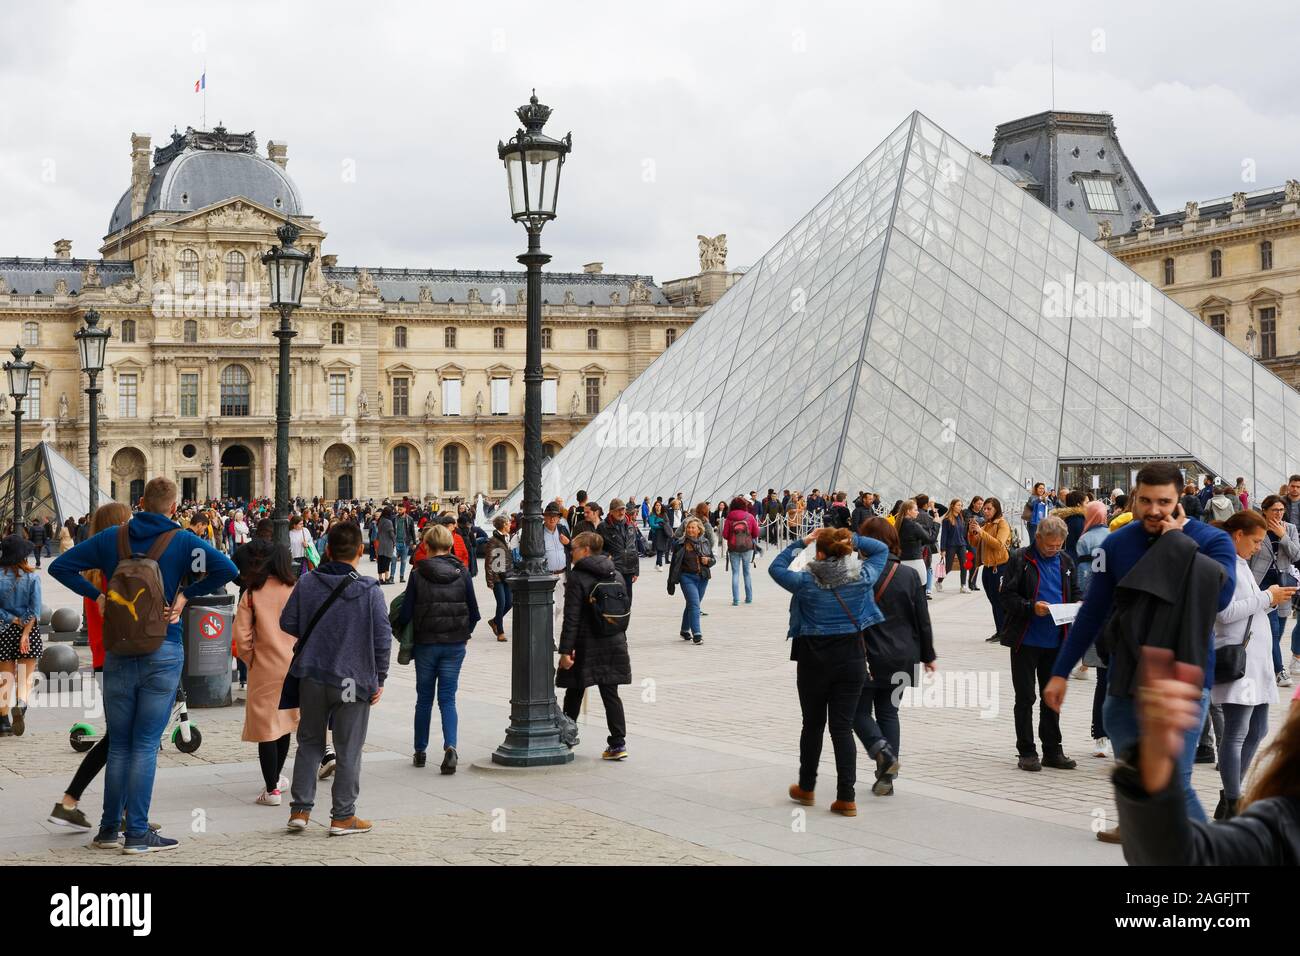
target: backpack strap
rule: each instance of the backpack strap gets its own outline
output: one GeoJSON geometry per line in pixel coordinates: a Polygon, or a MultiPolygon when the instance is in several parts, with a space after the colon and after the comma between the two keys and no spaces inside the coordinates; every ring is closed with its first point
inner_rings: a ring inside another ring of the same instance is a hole
{"type": "MultiPolygon", "coordinates": [[[[147,558],[156,562],[160,559],[162,555],[179,529],[171,529],[160,534],[155,540],[146,555],[147,558]]],[[[126,528],[125,524],[121,527],[126,528]]]]}
{"type": "Polygon", "coordinates": [[[844,611],[846,615],[853,624],[856,630],[861,633],[862,629],[856,617],[850,610],[839,594],[837,588],[830,588],[831,592],[844,611]]]}

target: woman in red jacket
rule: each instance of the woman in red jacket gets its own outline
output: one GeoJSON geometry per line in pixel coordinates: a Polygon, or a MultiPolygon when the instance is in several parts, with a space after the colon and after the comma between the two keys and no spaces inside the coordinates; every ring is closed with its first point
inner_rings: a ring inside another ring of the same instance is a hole
{"type": "MultiPolygon", "coordinates": [[[[107,759],[109,739],[107,730],[85,755],[68,788],[47,819],[50,823],[76,830],[91,831],[95,828],[77,806],[85,789],[104,767],[107,759]]],[[[92,664],[95,674],[102,672],[104,661],[102,608],[97,601],[83,597],[83,605],[92,657],[92,664]]],[[[126,505],[114,501],[98,507],[91,519],[89,532],[90,536],[125,523],[131,518],[131,509],[126,505]]],[[[102,570],[84,571],[86,577],[102,590],[107,590],[102,570]]],[[[82,687],[88,686],[83,680],[82,687]]]]}
{"type": "Polygon", "coordinates": [[[759,527],[756,519],[743,498],[737,496],[732,501],[720,532],[727,546],[727,561],[731,570],[731,582],[734,607],[739,604],[739,594],[740,580],[743,575],[746,604],[752,604],[752,588],[750,571],[754,556],[754,548],[759,536],[759,527]]]}

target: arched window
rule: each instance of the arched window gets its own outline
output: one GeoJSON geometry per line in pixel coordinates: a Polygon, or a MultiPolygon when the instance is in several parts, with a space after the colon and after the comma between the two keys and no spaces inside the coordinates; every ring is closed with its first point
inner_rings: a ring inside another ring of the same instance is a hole
{"type": "Polygon", "coordinates": [[[191,319],[186,319],[183,325],[183,342],[187,344],[193,344],[197,343],[198,337],[198,325],[197,320],[191,319]]]}
{"type": "Polygon", "coordinates": [[[493,330],[493,347],[496,349],[505,349],[505,331],[504,327],[495,327],[493,330]]]}
{"type": "Polygon", "coordinates": [[[504,489],[508,488],[507,461],[507,444],[498,442],[491,450],[491,473],[493,489],[504,489]]]}
{"type": "Polygon", "coordinates": [[[449,445],[444,448],[443,455],[443,491],[459,491],[459,463],[460,459],[458,445],[449,445]]]}
{"type": "Polygon", "coordinates": [[[198,287],[200,283],[199,274],[199,257],[196,251],[189,249],[184,249],[179,253],[177,260],[180,283],[182,293],[189,291],[198,287]]]}
{"type": "Polygon", "coordinates": [[[550,328],[541,328],[541,348],[548,350],[553,348],[553,330],[550,328]]]}
{"type": "Polygon", "coordinates": [[[1174,258],[1166,258],[1163,263],[1164,281],[1164,285],[1172,285],[1175,280],[1174,258]]]}
{"type": "Polygon", "coordinates": [[[246,261],[243,254],[232,249],[224,256],[225,274],[227,286],[232,287],[232,291],[238,291],[246,281],[246,261]]]}
{"type": "Polygon", "coordinates": [[[132,319],[125,319],[120,324],[120,335],[122,343],[135,343],[137,330],[136,321],[132,319]]]}
{"type": "Polygon", "coordinates": [[[671,327],[666,329],[665,335],[666,339],[666,346],[671,347],[677,339],[677,330],[671,327]]]}
{"type": "Polygon", "coordinates": [[[1210,256],[1210,278],[1218,278],[1222,276],[1222,254],[1221,250],[1216,249],[1211,251],[1210,256]]]}
{"type": "Polygon", "coordinates": [[[344,344],[346,330],[343,322],[336,321],[330,324],[331,345],[340,345],[344,344]]]}
{"type": "Polygon", "coordinates": [[[445,327],[444,332],[444,347],[448,349],[456,349],[456,327],[445,327]]]}
{"type": "Polygon", "coordinates": [[[595,350],[599,348],[599,334],[597,329],[592,328],[587,330],[587,346],[589,350],[595,350]]]}
{"type": "Polygon", "coordinates": [[[1261,270],[1271,270],[1273,267],[1273,250],[1271,241],[1264,241],[1260,243],[1260,248],[1261,270]]]}
{"type": "Polygon", "coordinates": [[[251,379],[247,369],[240,365],[229,365],[222,372],[220,378],[220,415],[225,416],[248,416],[250,412],[251,379]]]}
{"type": "Polygon", "coordinates": [[[394,493],[406,493],[410,491],[410,482],[409,478],[410,466],[410,446],[400,445],[394,448],[392,458],[393,489],[394,493]]]}
{"type": "Polygon", "coordinates": [[[407,348],[407,327],[403,326],[396,326],[394,329],[394,347],[398,349],[403,349],[407,348]]]}

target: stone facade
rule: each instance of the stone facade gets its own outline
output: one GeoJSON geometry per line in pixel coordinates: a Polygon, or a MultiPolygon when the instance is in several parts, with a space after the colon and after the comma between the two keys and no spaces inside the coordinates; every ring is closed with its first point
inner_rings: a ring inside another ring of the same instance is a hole
{"type": "Polygon", "coordinates": [[[1300,387],[1300,182],[1293,180],[1282,186],[1204,202],[1190,202],[1174,214],[1142,216],[1123,234],[1097,238],[1098,244],[1238,346],[1294,387],[1300,387]]]}
{"type": "MultiPolygon", "coordinates": [[[[122,501],[154,473],[173,476],[188,497],[244,492],[272,496],[279,315],[268,308],[261,255],[276,242],[275,229],[289,219],[303,230],[298,245],[317,253],[306,279],[302,307],[293,316],[290,473],[295,495],[363,498],[500,496],[522,479],[525,340],[524,273],[340,267],[326,249],[326,234],[314,217],[278,210],[266,189],[286,191],[281,210],[296,208],[297,190],[265,176],[244,192],[235,176],[228,195],[193,210],[154,208],[157,194],[174,204],[193,203],[198,193],[174,176],[181,163],[210,162],[206,184],[237,168],[223,156],[285,169],[288,147],[275,142],[269,159],[258,156],[251,136],[187,132],[149,158],[149,137],[131,136],[132,184],[113,217],[126,222],[106,237],[98,259],[74,259],[67,241],[57,242],[55,259],[0,259],[0,342],[24,342],[41,398],[25,422],[24,442],[45,438],[82,469],[87,466],[88,408],[73,335],[92,306],[112,330],[101,386],[100,482],[122,501]]],[[[543,286],[544,442],[561,448],[695,320],[706,303],[671,302],[649,276],[546,272],[543,286]]],[[[12,465],[11,430],[0,437],[0,468],[12,465]]]]}

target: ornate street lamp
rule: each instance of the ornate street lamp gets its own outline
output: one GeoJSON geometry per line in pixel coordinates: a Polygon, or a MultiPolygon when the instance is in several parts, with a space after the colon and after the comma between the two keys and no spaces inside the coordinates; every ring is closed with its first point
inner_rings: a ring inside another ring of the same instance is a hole
{"type": "Polygon", "coordinates": [[[89,419],[89,512],[92,517],[97,508],[99,488],[98,397],[101,391],[97,384],[97,377],[104,367],[107,344],[111,334],[111,329],[99,327],[100,315],[95,309],[89,309],[84,317],[85,325],[73,334],[77,345],[82,371],[88,375],[89,385],[85,392],[88,397],[89,419]]]}
{"type": "Polygon", "coordinates": [[[291,325],[291,315],[300,305],[306,271],[315,254],[314,248],[308,253],[294,246],[302,231],[293,224],[287,222],[276,231],[282,245],[273,247],[260,259],[268,268],[270,280],[270,305],[280,312],[280,324],[274,333],[279,342],[279,365],[277,385],[275,496],[273,516],[275,542],[289,547],[288,523],[290,510],[289,466],[290,372],[290,343],[296,334],[291,325]]]}
{"type": "Polygon", "coordinates": [[[13,361],[4,363],[4,370],[8,378],[9,392],[14,401],[15,433],[15,451],[14,464],[11,476],[13,484],[13,533],[20,534],[22,525],[22,471],[21,462],[22,456],[21,423],[23,412],[23,404],[28,392],[30,373],[34,364],[22,360],[25,352],[20,343],[12,349],[13,361]]]}
{"type": "Polygon", "coordinates": [[[539,249],[542,226],[555,217],[561,168],[571,149],[571,133],[559,141],[541,132],[552,110],[539,103],[534,91],[528,103],[515,111],[522,125],[508,143],[498,143],[498,155],[506,168],[512,219],[526,226],[529,250],[516,258],[527,267],[526,301],[527,309],[525,385],[523,523],[521,539],[522,566],[509,577],[514,602],[513,625],[511,721],[505,739],[492,756],[493,762],[508,766],[533,766],[566,763],[574,757],[561,740],[554,715],[553,608],[555,578],[546,570],[541,505],[542,439],[541,387],[543,378],[541,358],[541,267],[551,259],[539,249]]]}

